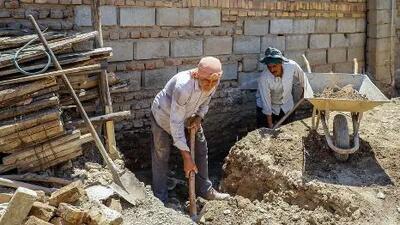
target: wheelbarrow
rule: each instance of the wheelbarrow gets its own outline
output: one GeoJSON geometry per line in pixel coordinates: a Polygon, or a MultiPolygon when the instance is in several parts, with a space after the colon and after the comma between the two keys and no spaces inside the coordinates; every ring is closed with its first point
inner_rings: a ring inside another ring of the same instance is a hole
{"type": "Polygon", "coordinates": [[[354,153],[358,150],[360,145],[359,136],[359,129],[361,120],[364,112],[389,101],[385,96],[371,81],[367,75],[359,74],[329,73],[307,73],[306,75],[309,81],[305,86],[304,93],[304,98],[310,102],[313,106],[312,121],[312,129],[318,130],[319,121],[321,121],[328,146],[333,150],[336,158],[341,161],[346,161],[350,154],[354,153]],[[366,96],[367,100],[355,100],[335,98],[328,98],[318,97],[317,93],[322,93],[326,87],[337,87],[341,88],[350,84],[357,91],[361,94],[366,96]],[[351,116],[353,129],[353,141],[350,147],[350,141],[349,130],[346,117],[343,113],[335,114],[333,121],[333,137],[331,136],[328,125],[329,115],[333,111],[345,112],[349,112],[351,116]]]}

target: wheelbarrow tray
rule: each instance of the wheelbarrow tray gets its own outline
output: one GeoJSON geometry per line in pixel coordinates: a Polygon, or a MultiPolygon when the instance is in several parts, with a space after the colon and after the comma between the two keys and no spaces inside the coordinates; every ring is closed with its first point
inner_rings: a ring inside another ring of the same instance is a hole
{"type": "Polygon", "coordinates": [[[304,98],[311,102],[316,109],[320,111],[332,111],[355,112],[364,112],[389,101],[385,96],[370,80],[367,75],[361,74],[328,73],[306,73],[309,83],[305,85],[304,98]],[[340,88],[350,84],[361,94],[365,95],[368,99],[364,100],[359,100],[328,98],[315,97],[315,93],[322,93],[325,88],[337,86],[340,88]]]}

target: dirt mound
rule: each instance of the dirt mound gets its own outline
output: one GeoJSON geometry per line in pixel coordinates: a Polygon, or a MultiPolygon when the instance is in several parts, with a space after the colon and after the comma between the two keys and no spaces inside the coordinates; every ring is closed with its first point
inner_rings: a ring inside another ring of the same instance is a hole
{"type": "Polygon", "coordinates": [[[398,172],[400,168],[399,162],[400,156],[400,139],[397,138],[400,124],[400,105],[398,101],[377,108],[366,113],[362,120],[360,129],[361,147],[347,162],[338,162],[327,145],[321,129],[314,133],[309,128],[310,119],[295,122],[286,126],[275,132],[271,132],[266,129],[260,129],[250,133],[236,144],[231,150],[224,166],[225,174],[221,186],[228,192],[248,198],[248,200],[238,196],[227,202],[209,202],[203,207],[201,220],[201,224],[385,224],[390,225],[400,224],[400,177],[398,172]]]}
{"type": "Polygon", "coordinates": [[[322,93],[316,94],[315,95],[316,97],[325,98],[345,99],[354,100],[367,100],[367,98],[365,95],[361,94],[350,85],[347,85],[342,88],[340,88],[336,86],[332,88],[333,87],[328,87],[324,89],[322,93]]]}

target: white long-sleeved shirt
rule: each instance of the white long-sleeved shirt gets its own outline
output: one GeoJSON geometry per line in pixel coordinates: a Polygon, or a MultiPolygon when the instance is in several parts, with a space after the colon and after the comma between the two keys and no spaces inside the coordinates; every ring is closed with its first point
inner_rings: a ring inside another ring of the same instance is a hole
{"type": "Polygon", "coordinates": [[[258,79],[258,87],[256,97],[256,103],[258,107],[262,108],[263,114],[268,115],[274,114],[279,116],[281,108],[284,113],[289,112],[294,106],[293,98],[292,93],[293,79],[297,78],[300,84],[300,86],[304,88],[304,85],[308,83],[307,79],[303,71],[297,63],[292,60],[287,61],[289,62],[283,62],[283,73],[282,77],[275,77],[268,69],[268,68],[263,71],[258,79]]]}
{"type": "Polygon", "coordinates": [[[215,93],[216,87],[209,92],[205,92],[200,89],[197,79],[192,78],[191,70],[187,70],[179,73],[170,79],[164,88],[156,96],[152,104],[151,110],[157,124],[172,136],[174,144],[178,149],[183,150],[190,151],[189,147],[188,147],[185,135],[185,121],[194,114],[199,115],[202,119],[208,111],[211,98],[214,93],[215,93]]]}

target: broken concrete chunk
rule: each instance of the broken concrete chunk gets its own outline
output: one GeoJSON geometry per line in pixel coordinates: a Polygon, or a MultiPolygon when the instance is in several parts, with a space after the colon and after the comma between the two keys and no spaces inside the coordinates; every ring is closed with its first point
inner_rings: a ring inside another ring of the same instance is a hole
{"type": "Polygon", "coordinates": [[[34,203],[31,210],[29,215],[34,216],[38,218],[47,222],[54,216],[56,209],[56,208],[45,203],[39,202],[34,202],[34,203]]]}
{"type": "Polygon", "coordinates": [[[119,199],[113,198],[109,198],[106,202],[106,206],[120,213],[122,213],[122,206],[119,199]]]}
{"type": "Polygon", "coordinates": [[[36,194],[37,192],[38,198],[37,196],[37,201],[42,202],[47,202],[48,200],[48,196],[46,196],[45,192],[41,190],[35,190],[36,194]]]}
{"type": "Polygon", "coordinates": [[[38,218],[34,216],[30,216],[28,220],[23,224],[26,225],[52,225],[52,224],[38,218]]]}
{"type": "Polygon", "coordinates": [[[50,222],[51,224],[56,225],[65,225],[65,223],[63,223],[63,219],[60,217],[55,217],[51,219],[50,222]]]}
{"type": "Polygon", "coordinates": [[[3,203],[9,202],[11,199],[13,195],[14,194],[8,193],[0,193],[0,204],[3,203]]]}
{"type": "Polygon", "coordinates": [[[118,225],[122,224],[123,220],[122,218],[122,214],[114,210],[109,208],[106,206],[98,202],[93,202],[94,205],[90,208],[89,213],[89,217],[87,223],[89,225],[118,225]]]}
{"type": "Polygon", "coordinates": [[[101,185],[93,185],[95,186],[91,186],[85,189],[87,195],[90,201],[103,201],[107,199],[113,195],[114,193],[114,192],[111,188],[101,185]]]}
{"type": "Polygon", "coordinates": [[[65,221],[72,224],[82,224],[85,219],[86,221],[87,213],[87,212],[74,206],[70,205],[66,203],[60,203],[57,211],[57,215],[63,219],[65,221]]]}
{"type": "Polygon", "coordinates": [[[49,199],[49,204],[57,207],[61,202],[68,203],[72,203],[76,202],[79,198],[85,194],[85,190],[84,190],[82,182],[78,180],[52,193],[49,199]]]}
{"type": "Polygon", "coordinates": [[[35,191],[25,188],[19,187],[11,199],[9,203],[8,207],[3,215],[0,220],[0,225],[21,225],[30,212],[31,208],[37,197],[37,195],[35,191]]]}

